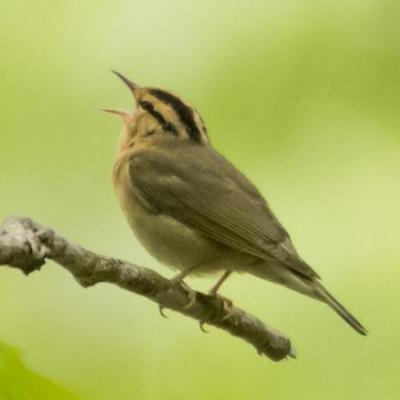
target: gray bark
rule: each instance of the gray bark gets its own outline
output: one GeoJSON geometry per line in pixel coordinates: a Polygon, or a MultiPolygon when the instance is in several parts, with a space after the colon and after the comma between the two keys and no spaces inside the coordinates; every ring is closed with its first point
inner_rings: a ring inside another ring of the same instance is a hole
{"type": "Polygon", "coordinates": [[[10,217],[0,227],[0,265],[13,267],[19,269],[27,275],[41,267],[49,258],[70,272],[83,287],[88,287],[101,282],[108,282],[130,291],[146,297],[156,303],[163,308],[168,308],[199,321],[201,325],[205,323],[222,329],[246,341],[255,347],[259,354],[263,354],[276,361],[289,357],[295,357],[295,352],[291,345],[290,340],[278,331],[267,326],[253,316],[234,306],[227,313],[226,304],[222,298],[210,296],[190,289],[186,284],[171,285],[170,281],[153,270],[113,258],[96,254],[64,238],[49,228],[44,227],[28,218],[22,217],[10,217]],[[186,307],[191,297],[190,307],[186,307]]]}

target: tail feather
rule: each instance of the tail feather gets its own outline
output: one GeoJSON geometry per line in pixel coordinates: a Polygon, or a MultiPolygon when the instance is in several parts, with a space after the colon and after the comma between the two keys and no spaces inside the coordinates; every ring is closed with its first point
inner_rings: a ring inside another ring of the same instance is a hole
{"type": "Polygon", "coordinates": [[[360,334],[365,336],[368,332],[364,326],[339,302],[320,284],[318,282],[314,282],[317,289],[318,293],[326,303],[338,313],[340,317],[344,319],[348,324],[360,334]]]}

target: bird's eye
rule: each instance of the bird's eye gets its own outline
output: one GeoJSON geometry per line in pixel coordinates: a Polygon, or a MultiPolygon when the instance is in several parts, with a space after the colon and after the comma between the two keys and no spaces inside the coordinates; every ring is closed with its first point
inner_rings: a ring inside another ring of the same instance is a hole
{"type": "Polygon", "coordinates": [[[168,122],[165,122],[163,125],[163,129],[168,132],[172,133],[176,135],[177,133],[177,131],[175,127],[172,123],[168,122]]]}
{"type": "Polygon", "coordinates": [[[154,107],[153,107],[152,103],[151,103],[147,101],[143,101],[139,103],[141,107],[145,110],[150,111],[148,110],[153,110],[154,107]]]}

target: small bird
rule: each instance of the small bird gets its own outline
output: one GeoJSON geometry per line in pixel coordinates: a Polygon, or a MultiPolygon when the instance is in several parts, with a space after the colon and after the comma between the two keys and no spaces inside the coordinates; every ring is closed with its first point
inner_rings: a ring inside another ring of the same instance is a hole
{"type": "Polygon", "coordinates": [[[328,304],[352,327],[360,334],[367,335],[367,330],[320,284],[320,277],[297,253],[287,232],[280,223],[259,191],[243,174],[211,146],[206,127],[200,114],[190,105],[174,94],[157,88],[141,87],[118,72],[112,71],[124,82],[133,95],[136,103],[135,111],[129,112],[112,109],[103,110],[121,116],[123,123],[123,133],[113,170],[113,184],[122,209],[130,226],[143,246],[159,261],[179,271],[171,282],[179,283],[190,274],[220,273],[220,277],[208,294],[216,296],[221,284],[234,272],[244,272],[282,285],[328,304]]]}

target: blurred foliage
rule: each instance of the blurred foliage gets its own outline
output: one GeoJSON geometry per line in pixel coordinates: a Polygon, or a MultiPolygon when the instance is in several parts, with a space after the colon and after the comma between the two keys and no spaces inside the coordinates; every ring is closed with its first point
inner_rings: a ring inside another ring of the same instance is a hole
{"type": "Polygon", "coordinates": [[[0,342],[0,398],[10,400],[30,400],[36,398],[46,400],[72,400],[77,398],[69,392],[51,381],[28,369],[21,360],[19,352],[15,349],[0,342]]]}
{"type": "MultiPolygon", "coordinates": [[[[16,0],[0,4],[1,90],[0,107],[0,220],[12,214],[27,214],[94,250],[157,268],[168,275],[136,242],[121,215],[110,184],[110,173],[120,122],[96,111],[100,106],[132,107],[129,92],[109,73],[108,68],[118,69],[139,83],[173,90],[197,106],[206,120],[214,144],[258,185],[294,239],[299,252],[322,275],[324,283],[372,332],[366,339],[356,335],[326,307],[275,285],[242,275],[228,281],[221,292],[243,307],[289,334],[298,350],[299,360],[276,364],[260,358],[247,345],[216,330],[204,336],[193,322],[171,313],[170,321],[161,320],[154,304],[106,284],[83,291],[66,272],[51,264],[27,279],[15,271],[2,269],[0,283],[0,332],[2,361],[0,393],[4,399],[22,398],[27,387],[32,399],[44,399],[50,387],[30,369],[65,385],[83,399],[224,398],[281,399],[398,399],[400,391],[398,371],[400,323],[399,308],[400,251],[398,229],[400,218],[400,114],[398,110],[400,86],[400,2],[393,0],[323,0],[213,1],[82,1],[16,0]],[[8,344],[23,351],[25,367],[20,365],[15,350],[8,350],[8,344]]],[[[204,290],[212,284],[212,279],[192,279],[193,286],[204,290]]]]}

